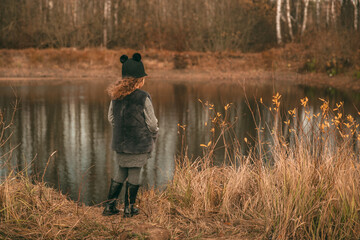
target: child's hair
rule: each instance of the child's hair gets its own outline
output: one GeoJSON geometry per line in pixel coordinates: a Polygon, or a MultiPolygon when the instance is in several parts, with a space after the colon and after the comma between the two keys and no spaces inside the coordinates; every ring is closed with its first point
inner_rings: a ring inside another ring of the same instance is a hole
{"type": "Polygon", "coordinates": [[[123,98],[131,93],[137,89],[141,87],[142,82],[144,78],[136,78],[128,77],[130,78],[126,78],[118,80],[114,83],[109,86],[106,90],[112,100],[119,99],[123,98]]]}

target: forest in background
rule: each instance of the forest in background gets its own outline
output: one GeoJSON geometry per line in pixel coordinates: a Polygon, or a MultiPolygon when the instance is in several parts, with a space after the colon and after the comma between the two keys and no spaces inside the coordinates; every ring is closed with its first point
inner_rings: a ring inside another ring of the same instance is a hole
{"type": "Polygon", "coordinates": [[[25,48],[56,48],[73,47],[78,49],[94,47],[143,49],[150,48],[180,51],[234,51],[251,52],[262,51],[285,43],[316,39],[326,33],[326,41],[333,41],[328,36],[333,36],[342,41],[350,48],[358,47],[349,39],[359,39],[359,0],[203,0],[152,0],[144,1],[136,0],[130,1],[124,0],[1,0],[0,17],[0,48],[20,49],[25,48]]]}

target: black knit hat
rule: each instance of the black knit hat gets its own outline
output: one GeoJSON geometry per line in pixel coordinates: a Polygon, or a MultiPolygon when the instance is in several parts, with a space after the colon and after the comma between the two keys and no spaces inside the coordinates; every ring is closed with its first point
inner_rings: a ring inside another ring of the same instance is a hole
{"type": "Polygon", "coordinates": [[[143,64],[141,60],[141,56],[139,53],[135,53],[130,60],[127,55],[123,55],[120,57],[120,61],[123,65],[122,66],[122,77],[129,77],[140,78],[146,76],[145,70],[143,64]]]}

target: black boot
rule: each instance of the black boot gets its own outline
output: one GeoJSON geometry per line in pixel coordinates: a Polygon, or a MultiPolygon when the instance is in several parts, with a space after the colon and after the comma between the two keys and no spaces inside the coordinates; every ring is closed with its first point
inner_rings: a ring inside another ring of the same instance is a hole
{"type": "Polygon", "coordinates": [[[117,182],[112,179],[111,178],[111,183],[108,196],[108,200],[106,203],[105,208],[102,214],[102,215],[107,216],[116,215],[114,214],[119,214],[120,211],[116,208],[116,202],[123,185],[123,183],[121,183],[117,182]]]}
{"type": "Polygon", "coordinates": [[[138,215],[139,213],[139,209],[134,207],[135,202],[136,200],[137,194],[139,187],[139,185],[134,185],[128,182],[126,183],[125,202],[124,213],[124,217],[131,217],[134,215],[138,215]]]}

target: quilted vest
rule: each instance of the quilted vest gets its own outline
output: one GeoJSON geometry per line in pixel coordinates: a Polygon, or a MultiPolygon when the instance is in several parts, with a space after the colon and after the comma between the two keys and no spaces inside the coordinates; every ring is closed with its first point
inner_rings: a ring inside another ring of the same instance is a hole
{"type": "Polygon", "coordinates": [[[149,131],[145,121],[144,111],[146,98],[150,98],[150,95],[146,92],[138,89],[121,99],[112,100],[114,121],[112,149],[118,153],[124,153],[137,154],[148,153],[152,151],[154,144],[154,140],[153,138],[154,134],[149,131]]]}

